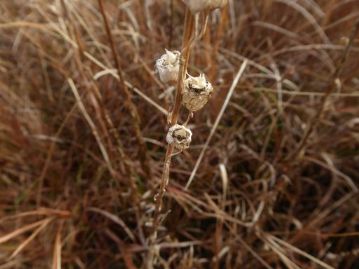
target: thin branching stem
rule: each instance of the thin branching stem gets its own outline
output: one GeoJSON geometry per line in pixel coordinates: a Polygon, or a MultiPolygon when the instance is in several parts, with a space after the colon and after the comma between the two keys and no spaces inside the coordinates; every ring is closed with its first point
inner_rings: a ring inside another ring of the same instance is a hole
{"type": "MultiPolygon", "coordinates": [[[[169,121],[171,126],[177,124],[182,101],[182,94],[184,87],[184,80],[186,75],[190,54],[191,45],[190,44],[193,33],[194,27],[194,18],[192,14],[188,8],[186,8],[182,49],[180,69],[179,71],[176,92],[175,103],[172,112],[171,112],[169,121]]],[[[158,228],[160,224],[160,217],[163,203],[163,199],[169,180],[170,169],[172,157],[174,150],[174,146],[169,144],[167,147],[164,163],[161,180],[160,187],[158,192],[155,196],[155,208],[152,233],[150,238],[149,247],[149,253],[147,261],[147,269],[153,268],[154,259],[156,250],[155,245],[157,238],[157,234],[158,228]]]]}
{"type": "Polygon", "coordinates": [[[182,94],[184,87],[184,80],[185,78],[189,60],[191,47],[189,44],[190,43],[194,28],[194,18],[192,14],[189,9],[186,9],[185,22],[185,31],[183,35],[183,42],[182,46],[181,63],[177,83],[175,102],[174,107],[171,113],[170,122],[171,126],[177,123],[181,106],[182,98],[182,94]]]}

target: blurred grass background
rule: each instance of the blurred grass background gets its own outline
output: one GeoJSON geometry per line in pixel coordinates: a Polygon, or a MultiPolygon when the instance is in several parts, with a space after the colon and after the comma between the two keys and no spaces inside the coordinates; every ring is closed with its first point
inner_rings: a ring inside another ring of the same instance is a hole
{"type": "MultiPolygon", "coordinates": [[[[194,140],[190,149],[174,158],[158,242],[162,254],[155,268],[249,268],[329,268],[352,269],[359,268],[359,202],[358,198],[359,170],[359,34],[355,32],[359,14],[358,0],[229,0],[229,6],[212,14],[209,21],[209,29],[203,39],[195,45],[189,68],[194,73],[205,72],[215,87],[215,93],[209,106],[195,117],[191,124],[194,140]],[[215,134],[192,184],[188,190],[184,188],[236,74],[244,59],[249,59],[249,65],[235,92],[215,134]]],[[[143,268],[146,258],[147,244],[154,207],[153,197],[159,185],[165,148],[166,112],[173,102],[174,89],[161,83],[154,72],[154,61],[167,49],[179,49],[183,32],[184,4],[178,0],[152,0],[104,1],[124,77],[138,111],[141,122],[139,126],[151,168],[150,174],[143,165],[143,154],[134,133],[136,123],[127,107],[123,87],[115,76],[114,61],[96,0],[1,0],[0,8],[0,268],[88,268],[143,268]]]]}

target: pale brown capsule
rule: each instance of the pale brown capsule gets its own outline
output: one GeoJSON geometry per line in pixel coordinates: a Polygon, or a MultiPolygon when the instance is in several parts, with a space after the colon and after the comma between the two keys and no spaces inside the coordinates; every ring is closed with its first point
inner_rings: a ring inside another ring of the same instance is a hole
{"type": "Polygon", "coordinates": [[[161,56],[156,62],[155,66],[158,73],[161,81],[164,83],[173,82],[177,81],[180,64],[180,56],[181,58],[180,52],[176,51],[172,51],[166,50],[166,53],[161,56]]]}
{"type": "Polygon", "coordinates": [[[210,97],[213,92],[213,88],[210,82],[205,78],[204,74],[199,75],[201,76],[195,77],[190,76],[185,80],[184,85],[185,85],[182,97],[182,102],[185,107],[191,112],[195,112],[203,108],[207,103],[210,97]]]}
{"type": "Polygon", "coordinates": [[[209,9],[212,10],[219,8],[222,8],[227,4],[228,0],[209,0],[209,9]]]}
{"type": "Polygon", "coordinates": [[[176,149],[183,150],[188,148],[191,142],[192,133],[191,130],[184,126],[182,125],[176,124],[170,128],[167,134],[166,139],[167,143],[175,146],[176,149]]]}
{"type": "Polygon", "coordinates": [[[193,13],[197,13],[203,11],[209,10],[213,10],[218,8],[222,8],[227,4],[228,0],[183,0],[183,1],[188,7],[191,11],[193,13]]]}

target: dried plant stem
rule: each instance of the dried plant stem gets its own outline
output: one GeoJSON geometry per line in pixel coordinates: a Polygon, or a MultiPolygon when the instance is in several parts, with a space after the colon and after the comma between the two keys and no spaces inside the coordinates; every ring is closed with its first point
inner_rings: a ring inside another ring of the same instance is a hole
{"type": "MultiPolygon", "coordinates": [[[[169,122],[171,126],[175,125],[178,121],[182,100],[182,94],[184,87],[184,80],[185,78],[189,60],[191,46],[190,44],[193,33],[194,27],[194,18],[192,14],[188,8],[186,8],[186,12],[184,25],[184,29],[181,60],[180,70],[179,71],[177,84],[175,102],[172,112],[170,114],[169,122]]],[[[153,263],[156,251],[155,245],[157,238],[157,233],[158,227],[160,223],[160,215],[162,207],[164,194],[165,194],[169,179],[171,161],[174,150],[174,146],[169,144],[167,147],[164,163],[159,192],[155,195],[155,208],[152,233],[150,238],[149,247],[149,254],[147,260],[147,269],[153,268],[153,263]]]]}
{"type": "MultiPolygon", "coordinates": [[[[204,11],[203,12],[203,25],[199,33],[197,32],[198,24],[197,20],[195,20],[195,31],[196,31],[195,35],[193,35],[191,39],[188,43],[187,46],[190,47],[195,41],[199,40],[205,35],[207,28],[209,17],[210,11],[208,10],[204,11]]],[[[186,46],[185,48],[187,48],[186,46]]]]}
{"type": "Polygon", "coordinates": [[[165,195],[167,184],[168,186],[169,179],[171,160],[171,159],[174,149],[173,145],[169,145],[167,149],[164,162],[163,173],[159,191],[156,195],[155,198],[155,213],[153,223],[153,231],[154,239],[156,239],[157,235],[157,228],[158,230],[160,212],[162,208],[164,193],[165,195]]]}
{"type": "Polygon", "coordinates": [[[103,18],[105,28],[109,41],[116,68],[118,73],[120,83],[125,95],[126,101],[126,105],[128,109],[133,120],[133,124],[135,136],[135,138],[139,146],[139,151],[138,155],[140,160],[142,169],[146,175],[147,179],[152,179],[152,172],[149,164],[149,160],[147,151],[145,143],[140,128],[140,123],[141,125],[140,119],[137,108],[132,100],[132,96],[126,84],[120,64],[113,37],[111,32],[106,14],[104,8],[102,0],[98,0],[99,5],[101,14],[103,18]]]}
{"type": "Polygon", "coordinates": [[[185,78],[189,60],[191,47],[190,44],[193,33],[194,27],[194,18],[192,14],[188,8],[186,8],[185,23],[185,31],[183,35],[183,39],[181,61],[180,69],[178,77],[176,93],[175,104],[170,116],[170,124],[173,125],[177,123],[182,101],[182,94],[184,87],[184,82],[183,82],[185,78]]]}
{"type": "MultiPolygon", "coordinates": [[[[189,43],[193,32],[194,20],[193,16],[188,8],[186,9],[185,24],[185,31],[183,37],[183,43],[182,47],[184,48],[182,56],[183,57],[180,68],[177,85],[176,94],[175,105],[171,114],[170,122],[171,126],[177,123],[182,101],[182,95],[184,84],[184,80],[186,73],[187,68],[190,54],[190,46],[188,46],[188,41],[189,43]]],[[[166,153],[161,181],[160,189],[156,197],[156,206],[154,218],[154,222],[153,229],[155,234],[157,229],[159,216],[161,210],[164,193],[169,180],[169,175],[170,169],[171,159],[174,149],[174,145],[168,145],[166,153]]]]}

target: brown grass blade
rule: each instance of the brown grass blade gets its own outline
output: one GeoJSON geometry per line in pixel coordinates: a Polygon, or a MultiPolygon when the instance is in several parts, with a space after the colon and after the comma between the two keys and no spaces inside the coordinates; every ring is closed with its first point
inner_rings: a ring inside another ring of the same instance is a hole
{"type": "Polygon", "coordinates": [[[8,259],[12,259],[18,255],[25,247],[29,245],[42,230],[54,219],[50,218],[42,221],[42,222],[31,235],[26,240],[21,243],[11,255],[8,259]]]}

